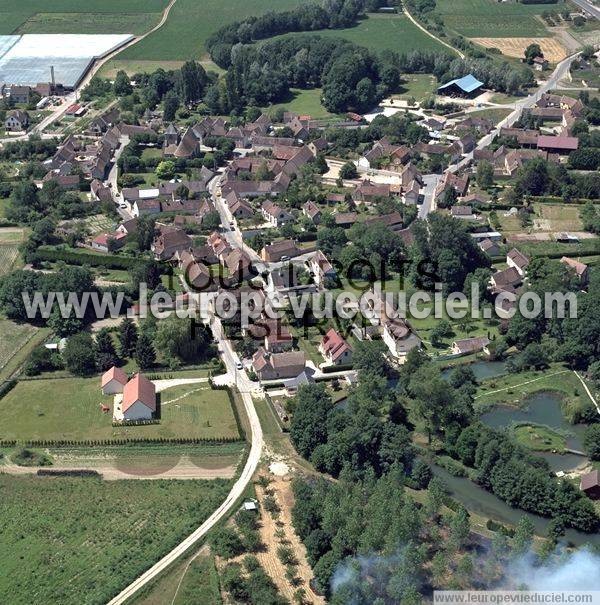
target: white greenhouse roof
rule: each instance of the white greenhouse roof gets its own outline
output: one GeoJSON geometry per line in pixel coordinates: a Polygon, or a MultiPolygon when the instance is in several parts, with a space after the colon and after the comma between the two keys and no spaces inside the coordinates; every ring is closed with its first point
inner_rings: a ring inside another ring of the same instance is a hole
{"type": "Polygon", "coordinates": [[[92,62],[118,48],[133,38],[128,34],[112,35],[94,34],[27,34],[20,36],[0,36],[0,83],[34,86],[39,83],[51,81],[50,68],[54,66],[55,82],[69,88],[75,87],[84,75],[92,62]]]}

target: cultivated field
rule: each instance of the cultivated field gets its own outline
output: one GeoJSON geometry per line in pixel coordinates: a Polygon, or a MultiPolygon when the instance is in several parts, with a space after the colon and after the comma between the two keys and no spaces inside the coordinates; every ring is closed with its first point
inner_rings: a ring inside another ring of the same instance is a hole
{"type": "Polygon", "coordinates": [[[0,276],[8,273],[14,269],[18,263],[19,259],[19,255],[18,248],[24,239],[24,230],[19,228],[8,227],[6,228],[0,228],[0,276]]]}
{"type": "Polygon", "coordinates": [[[104,604],[201,524],[224,499],[230,488],[230,482],[224,480],[202,481],[132,481],[106,482],[96,479],[14,477],[0,474],[3,528],[0,537],[0,602],[13,605],[30,605],[37,602],[52,605],[104,604]]]}
{"type": "Polygon", "coordinates": [[[553,63],[559,62],[566,57],[568,53],[562,44],[556,39],[547,37],[531,38],[518,38],[510,37],[504,38],[490,37],[484,38],[471,38],[471,41],[487,48],[498,48],[504,55],[515,58],[523,58],[525,49],[531,44],[536,43],[540,45],[546,59],[553,63]]]}
{"type": "Polygon", "coordinates": [[[192,385],[170,388],[161,394],[161,423],[143,426],[112,427],[112,413],[103,413],[99,407],[103,404],[112,407],[113,397],[101,395],[99,378],[76,378],[20,381],[15,388],[0,400],[0,439],[35,440],[70,440],[74,441],[149,438],[219,438],[230,439],[240,437],[230,402],[226,391],[212,390],[207,386],[192,385]]]}
{"type": "Polygon", "coordinates": [[[3,0],[0,6],[0,34],[23,33],[141,33],[148,30],[158,21],[163,10],[167,4],[167,0],[88,0],[84,2],[77,0],[57,0],[51,3],[44,0],[3,0]]]}
{"type": "Polygon", "coordinates": [[[28,324],[18,324],[8,320],[0,320],[0,369],[4,368],[7,363],[13,356],[17,352],[28,342],[37,331],[36,328],[28,324]]]}
{"type": "Polygon", "coordinates": [[[273,10],[282,11],[299,5],[301,0],[278,0],[275,6],[270,0],[231,0],[224,2],[217,0],[205,0],[201,3],[196,0],[177,0],[170,12],[169,17],[165,25],[139,43],[125,50],[118,55],[119,60],[179,61],[206,57],[205,40],[221,26],[234,21],[273,10]]]}
{"type": "Polygon", "coordinates": [[[534,219],[534,227],[536,231],[579,231],[583,229],[580,217],[580,206],[572,205],[563,205],[535,204],[534,207],[537,218],[534,219]]]}
{"type": "Polygon", "coordinates": [[[467,37],[490,37],[497,38],[521,36],[539,37],[547,35],[547,30],[541,20],[535,17],[548,9],[548,5],[536,4],[528,5],[517,2],[498,2],[494,0],[437,0],[436,7],[436,15],[440,15],[448,28],[467,37]]]}

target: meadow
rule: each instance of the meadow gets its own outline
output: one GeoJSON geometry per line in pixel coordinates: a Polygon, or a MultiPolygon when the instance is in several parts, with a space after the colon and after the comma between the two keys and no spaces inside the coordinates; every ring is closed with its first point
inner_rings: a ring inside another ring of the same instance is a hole
{"type": "Polygon", "coordinates": [[[112,413],[102,413],[100,405],[112,406],[113,397],[101,395],[99,377],[89,378],[56,378],[41,380],[22,380],[0,402],[0,439],[25,441],[36,440],[78,441],[146,438],[148,439],[207,438],[238,439],[239,433],[231,405],[226,390],[212,390],[206,385],[190,385],[171,388],[161,393],[161,423],[144,426],[112,427],[112,413]]]}
{"type": "Polygon", "coordinates": [[[57,0],[51,3],[44,0],[2,0],[0,11],[0,34],[28,33],[141,33],[148,30],[160,19],[160,15],[167,4],[169,0],[88,0],[84,3],[79,0],[57,0]]]}
{"type": "Polygon", "coordinates": [[[420,30],[404,15],[370,14],[354,27],[344,29],[328,30],[320,30],[312,33],[328,37],[340,37],[375,51],[393,50],[399,53],[405,53],[415,50],[432,50],[441,51],[445,48],[435,40],[420,30]]]}
{"type": "MultiPolygon", "coordinates": [[[[545,36],[549,34],[541,19],[535,18],[549,7],[542,4],[532,4],[528,5],[517,2],[498,2],[494,0],[437,0],[436,9],[436,14],[442,18],[447,28],[467,37],[524,37],[545,36]]],[[[553,5],[558,11],[561,7],[553,5]]]]}
{"type": "Polygon", "coordinates": [[[0,370],[5,367],[8,362],[13,356],[18,351],[30,340],[38,329],[28,324],[18,324],[9,320],[0,319],[0,370]]]}
{"type": "Polygon", "coordinates": [[[0,475],[0,500],[2,504],[3,530],[0,536],[0,602],[15,605],[30,605],[34,603],[73,605],[105,603],[201,524],[224,499],[232,483],[224,480],[200,481],[118,481],[106,482],[93,478],[46,478],[0,475]]]}

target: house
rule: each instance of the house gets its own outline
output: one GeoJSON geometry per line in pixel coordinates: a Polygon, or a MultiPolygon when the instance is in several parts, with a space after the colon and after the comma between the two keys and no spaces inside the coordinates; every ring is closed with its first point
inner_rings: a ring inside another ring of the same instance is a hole
{"type": "Polygon", "coordinates": [[[291,221],[293,217],[290,213],[283,209],[278,205],[268,199],[261,205],[261,212],[266,221],[274,227],[279,227],[291,221]]]}
{"type": "Polygon", "coordinates": [[[543,57],[537,56],[533,59],[533,66],[534,70],[538,71],[542,71],[548,68],[549,64],[548,60],[543,57]]]}
{"type": "Polygon", "coordinates": [[[121,248],[125,244],[127,235],[117,231],[113,233],[104,233],[97,236],[92,240],[91,247],[97,251],[106,253],[121,248]]]}
{"type": "Polygon", "coordinates": [[[322,285],[328,279],[334,279],[336,276],[336,271],[330,262],[322,251],[318,250],[310,261],[311,273],[314,277],[315,282],[319,285],[322,285]]]}
{"type": "Polygon", "coordinates": [[[138,223],[138,219],[130,219],[123,222],[117,227],[116,232],[123,233],[128,236],[133,234],[137,231],[138,223]]]}
{"type": "Polygon", "coordinates": [[[589,282],[589,267],[585,264],[581,262],[571,258],[563,256],[560,262],[566,266],[573,271],[579,280],[580,284],[585,285],[589,282]]]}
{"type": "Polygon", "coordinates": [[[303,253],[303,251],[297,247],[295,240],[287,239],[264,246],[261,252],[261,258],[266,262],[277,262],[297,256],[303,253]]]}
{"type": "Polygon", "coordinates": [[[324,358],[326,363],[330,365],[346,365],[350,363],[352,358],[352,349],[348,343],[335,329],[331,328],[324,336],[319,346],[319,351],[324,358]]]}
{"type": "Polygon", "coordinates": [[[128,421],[143,420],[147,420],[151,419],[157,408],[156,403],[156,394],[154,384],[139,372],[126,384],[123,390],[123,399],[121,405],[121,409],[122,419],[128,421]]]}
{"type": "Polygon", "coordinates": [[[162,230],[152,244],[151,249],[157,260],[168,260],[172,258],[174,254],[190,248],[192,243],[191,238],[183,230],[170,228],[162,230]]]}
{"type": "Polygon", "coordinates": [[[316,139],[308,144],[309,148],[315,157],[317,154],[325,152],[327,150],[328,144],[325,138],[321,137],[316,139]]]}
{"type": "Polygon", "coordinates": [[[500,255],[501,251],[499,244],[495,242],[488,238],[487,238],[482,241],[478,243],[479,248],[489,256],[491,257],[495,257],[500,255]]]}
{"type": "Polygon", "coordinates": [[[280,353],[270,353],[261,346],[253,356],[252,361],[253,368],[260,381],[266,380],[289,379],[297,377],[305,371],[306,363],[305,353],[300,351],[291,351],[280,353]]]}
{"type": "Polygon", "coordinates": [[[458,197],[462,197],[466,195],[469,183],[469,175],[460,176],[450,172],[445,172],[442,178],[438,183],[434,193],[434,199],[437,201],[441,200],[450,188],[454,188],[458,197]]]}
{"type": "Polygon", "coordinates": [[[112,202],[112,193],[110,188],[105,185],[99,179],[93,179],[90,185],[91,196],[95,201],[106,202],[112,202]]]}
{"type": "Polygon", "coordinates": [[[237,219],[246,219],[254,217],[254,209],[247,202],[242,199],[238,198],[233,203],[229,205],[229,209],[233,217],[237,219]]]}
{"type": "Polygon", "coordinates": [[[4,125],[6,131],[25,131],[29,125],[29,116],[27,112],[19,109],[7,112],[4,125]]]}
{"type": "Polygon", "coordinates": [[[336,226],[344,228],[349,228],[353,226],[357,222],[358,218],[358,214],[355,212],[345,212],[334,214],[334,218],[336,226]]]}
{"type": "Polygon", "coordinates": [[[16,104],[27,104],[30,102],[31,88],[25,85],[14,85],[14,84],[10,86],[9,95],[10,102],[16,104]]]}
{"type": "Polygon", "coordinates": [[[504,270],[499,271],[493,274],[490,279],[490,283],[493,291],[497,292],[504,291],[509,291],[513,290],[522,283],[522,276],[515,267],[510,267],[504,270]]]}
{"type": "Polygon", "coordinates": [[[114,108],[93,119],[89,124],[88,129],[92,134],[101,135],[107,132],[112,127],[116,125],[120,116],[119,108],[114,108]]]}
{"type": "Polygon", "coordinates": [[[486,337],[476,337],[474,338],[470,338],[454,341],[452,344],[452,353],[455,355],[464,355],[482,351],[491,341],[486,337]]]}
{"type": "Polygon", "coordinates": [[[600,478],[598,469],[581,476],[580,483],[580,490],[584,492],[588,497],[595,500],[600,498],[600,478]]]}
{"type": "Polygon", "coordinates": [[[484,84],[473,76],[472,74],[469,74],[460,78],[452,80],[438,88],[438,94],[440,94],[455,97],[453,96],[472,98],[479,95],[484,84]]]}
{"type": "Polygon", "coordinates": [[[389,319],[384,322],[382,337],[384,342],[393,356],[399,359],[403,358],[413,349],[421,346],[421,341],[419,337],[412,332],[408,324],[401,319],[389,319]]]}
{"type": "Polygon", "coordinates": [[[141,216],[160,214],[161,210],[161,204],[159,198],[153,199],[142,199],[134,201],[132,205],[132,215],[137,218],[141,216]]]}
{"type": "Polygon", "coordinates": [[[280,353],[292,349],[293,345],[293,338],[287,325],[283,324],[277,320],[263,320],[261,323],[264,329],[264,348],[271,353],[280,353]]]}
{"type": "Polygon", "coordinates": [[[50,171],[42,178],[42,183],[53,181],[57,183],[62,189],[73,191],[79,190],[80,184],[80,179],[79,175],[67,174],[60,174],[60,169],[50,171]]]}
{"type": "Polygon", "coordinates": [[[527,257],[514,247],[507,253],[506,262],[509,267],[515,268],[521,277],[525,277],[526,269],[530,261],[528,257],[527,257]]]}
{"type": "Polygon", "coordinates": [[[311,219],[314,223],[318,225],[321,221],[322,213],[319,207],[312,201],[307,201],[302,207],[302,211],[304,215],[311,219]]]}
{"type": "Polygon", "coordinates": [[[454,205],[450,210],[450,215],[454,218],[465,220],[477,220],[478,216],[474,214],[472,208],[467,205],[454,205]]]}
{"type": "Polygon", "coordinates": [[[109,395],[118,393],[122,393],[124,388],[128,381],[128,375],[120,368],[114,366],[104,373],[101,379],[101,390],[104,395],[109,395]]]}

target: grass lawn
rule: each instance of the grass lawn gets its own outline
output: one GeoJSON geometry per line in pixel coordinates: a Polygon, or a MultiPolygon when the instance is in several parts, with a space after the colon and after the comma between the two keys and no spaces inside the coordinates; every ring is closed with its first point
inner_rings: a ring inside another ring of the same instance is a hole
{"type": "Polygon", "coordinates": [[[226,391],[212,390],[206,385],[199,384],[175,387],[161,393],[161,420],[159,425],[112,427],[112,413],[103,413],[100,409],[100,403],[112,407],[113,397],[101,395],[99,377],[20,381],[0,402],[0,439],[35,440],[86,440],[134,438],[238,438],[239,434],[232,408],[226,391]]]}
{"type": "Polygon", "coordinates": [[[434,76],[427,74],[407,74],[402,76],[402,83],[398,92],[392,95],[394,99],[399,98],[403,99],[414,98],[417,102],[422,101],[432,95],[436,89],[437,81],[434,76]]]}
{"type": "MultiPolygon", "coordinates": [[[[405,15],[370,14],[359,22],[356,26],[344,29],[333,29],[319,30],[309,33],[327,37],[336,37],[345,39],[375,51],[393,50],[399,53],[409,52],[415,49],[443,51],[448,50],[418,28],[405,15]]],[[[302,35],[301,33],[290,33],[283,36],[293,36],[302,35]]]]}
{"type": "Polygon", "coordinates": [[[533,205],[535,213],[538,218],[534,218],[534,226],[536,231],[579,231],[583,230],[582,223],[580,217],[581,206],[570,204],[556,204],[538,203],[533,205]]]}
{"type": "Polygon", "coordinates": [[[589,255],[593,255],[600,254],[600,238],[582,240],[577,244],[569,244],[552,241],[530,242],[518,242],[518,247],[523,253],[529,256],[544,256],[552,254],[589,255]]]}
{"type": "Polygon", "coordinates": [[[531,450],[538,451],[550,451],[563,452],[566,446],[566,438],[551,428],[540,425],[523,424],[513,427],[512,432],[517,442],[531,450]]]}
{"type": "Polygon", "coordinates": [[[59,0],[49,3],[44,0],[2,0],[0,11],[0,34],[26,33],[141,33],[149,29],[156,23],[168,0],[89,0],[83,4],[80,0],[59,0]]]}
{"type": "Polygon", "coordinates": [[[512,113],[512,109],[494,108],[488,108],[480,111],[474,112],[468,114],[469,117],[482,118],[488,119],[492,121],[497,124],[511,113],[512,113]]]}
{"type": "Polygon", "coordinates": [[[536,17],[549,7],[540,3],[528,5],[518,2],[504,2],[500,3],[495,0],[437,0],[435,13],[442,18],[446,27],[467,37],[523,37],[546,36],[550,33],[536,17]]]}
{"type": "Polygon", "coordinates": [[[321,88],[307,90],[297,89],[291,89],[291,94],[290,99],[264,108],[266,111],[275,110],[279,108],[284,108],[287,110],[295,112],[301,115],[309,115],[314,119],[324,119],[335,115],[328,112],[321,104],[321,88]]]}
{"type": "Polygon", "coordinates": [[[300,5],[300,0],[278,0],[276,6],[268,0],[230,0],[225,3],[219,0],[205,0],[201,3],[196,0],[177,0],[170,12],[169,17],[164,26],[137,44],[125,50],[117,56],[119,60],[184,61],[188,59],[208,58],[205,43],[208,37],[222,26],[249,16],[256,16],[272,10],[282,11],[300,5]]]}
{"type": "Polygon", "coordinates": [[[0,539],[0,565],[3,571],[0,581],[0,602],[15,605],[29,605],[33,603],[72,605],[105,603],[163,556],[201,524],[224,499],[232,483],[224,480],[198,481],[116,481],[106,482],[92,478],[43,478],[0,475],[0,489],[3,513],[3,530],[0,539]]]}

